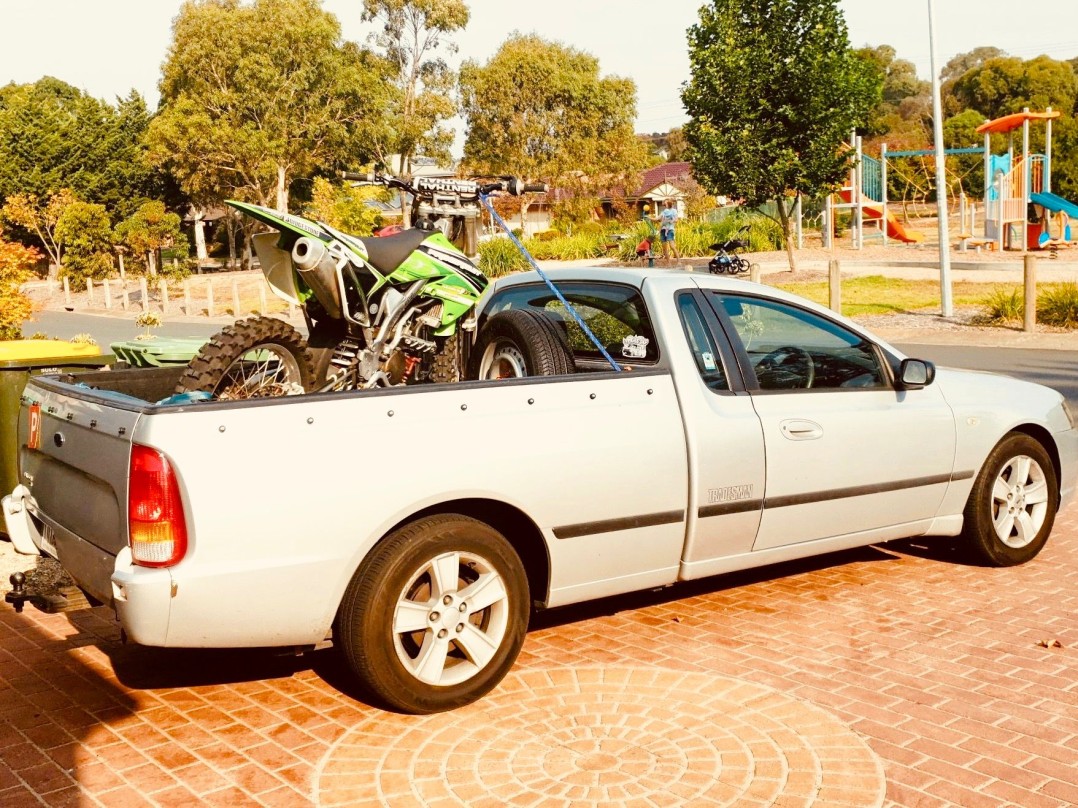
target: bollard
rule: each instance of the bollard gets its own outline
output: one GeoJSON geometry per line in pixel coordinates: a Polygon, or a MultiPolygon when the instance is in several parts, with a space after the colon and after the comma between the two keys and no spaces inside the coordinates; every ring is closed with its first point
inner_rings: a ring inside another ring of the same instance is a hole
{"type": "Polygon", "coordinates": [[[829,308],[840,315],[842,311],[841,304],[841,288],[840,263],[838,259],[829,259],[829,308]]]}
{"type": "Polygon", "coordinates": [[[761,283],[761,269],[760,264],[755,262],[750,264],[749,276],[752,283],[761,283]]]}
{"type": "Polygon", "coordinates": [[[207,316],[211,318],[215,316],[214,311],[214,298],[212,281],[207,278],[207,316]]]}
{"type": "Polygon", "coordinates": [[[1024,258],[1024,331],[1033,333],[1036,329],[1036,306],[1037,302],[1036,287],[1036,268],[1037,256],[1027,253],[1024,258]]]}
{"type": "Polygon", "coordinates": [[[126,287],[126,279],[121,279],[119,283],[120,285],[120,298],[122,310],[127,311],[129,302],[126,287]]]}
{"type": "Polygon", "coordinates": [[[139,277],[139,288],[141,303],[142,312],[149,312],[149,304],[148,285],[145,277],[139,277]]]}
{"type": "Polygon", "coordinates": [[[191,313],[191,303],[190,282],[189,278],[185,278],[183,282],[184,314],[189,316],[191,313]]]}
{"type": "Polygon", "coordinates": [[[63,289],[65,301],[65,307],[69,310],[73,309],[71,297],[69,278],[66,275],[62,280],[63,289]]]}
{"type": "Polygon", "coordinates": [[[169,302],[167,281],[163,278],[159,278],[159,292],[161,304],[161,309],[162,313],[167,313],[169,302]]]}
{"type": "Polygon", "coordinates": [[[87,280],[87,305],[91,308],[95,306],[94,291],[94,282],[92,278],[87,280]]]}
{"type": "Polygon", "coordinates": [[[112,304],[110,287],[110,283],[108,279],[104,279],[103,283],[104,305],[106,310],[111,310],[112,304]]]}

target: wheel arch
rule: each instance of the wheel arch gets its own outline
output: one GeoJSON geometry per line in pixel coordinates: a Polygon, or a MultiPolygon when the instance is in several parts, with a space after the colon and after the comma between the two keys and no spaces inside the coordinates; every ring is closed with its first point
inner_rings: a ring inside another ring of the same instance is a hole
{"type": "Polygon", "coordinates": [[[549,549],[540,529],[530,517],[517,507],[495,499],[479,498],[460,498],[428,506],[400,520],[386,531],[383,538],[408,525],[424,518],[444,514],[458,514],[473,518],[488,525],[502,534],[518,554],[524,567],[533,603],[545,603],[549,594],[551,571],[549,549]]]}
{"type": "Polygon", "coordinates": [[[1015,427],[1007,434],[1024,434],[1040,443],[1048,454],[1052,462],[1057,484],[1057,495],[1059,494],[1062,484],[1062,465],[1058,447],[1051,433],[1045,427],[1032,423],[1027,423],[1015,427]]]}

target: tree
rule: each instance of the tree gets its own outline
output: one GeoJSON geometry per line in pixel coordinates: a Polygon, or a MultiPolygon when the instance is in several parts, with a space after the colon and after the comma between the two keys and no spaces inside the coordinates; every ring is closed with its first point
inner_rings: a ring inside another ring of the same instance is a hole
{"type": "Polygon", "coordinates": [[[4,239],[0,230],[0,340],[18,339],[21,334],[21,324],[32,314],[32,301],[20,291],[20,285],[31,277],[31,269],[41,256],[37,250],[4,239]]]}
{"type": "Polygon", "coordinates": [[[133,92],[114,107],[54,78],[46,77],[34,83],[0,88],[0,199],[22,194],[43,198],[69,187],[81,198],[103,204],[120,214],[127,212],[141,199],[160,190],[161,182],[145,159],[142,139],[151,117],[142,97],[133,92]]]}
{"type": "Polygon", "coordinates": [[[118,241],[140,259],[150,276],[157,275],[156,256],[161,249],[174,248],[184,253],[187,248],[187,238],[181,231],[181,219],[177,214],[167,211],[163,202],[151,201],[141,205],[137,211],[118,225],[115,234],[118,241]]]}
{"type": "Polygon", "coordinates": [[[447,36],[466,27],[470,14],[464,0],[364,0],[363,21],[377,23],[382,30],[372,38],[396,69],[395,86],[398,92],[391,115],[392,124],[377,141],[380,145],[379,162],[386,163],[390,154],[399,154],[398,172],[403,176],[411,173],[411,158],[420,153],[444,159],[448,159],[452,133],[439,125],[458,111],[450,97],[456,78],[444,60],[432,57],[442,46],[449,55],[457,52],[456,46],[447,36]]]}
{"type": "Polygon", "coordinates": [[[243,6],[237,0],[186,0],[174,22],[173,36],[160,83],[162,110],[149,127],[150,158],[173,171],[184,191],[200,204],[230,196],[286,211],[292,180],[330,169],[337,163],[365,163],[383,126],[389,66],[370,52],[342,42],[338,19],[322,9],[319,0],[258,0],[243,6]]]}
{"type": "Polygon", "coordinates": [[[896,50],[888,45],[882,45],[874,48],[864,47],[855,52],[879,73],[882,90],[880,101],[872,109],[865,133],[870,137],[882,135],[896,128],[905,126],[907,121],[915,126],[921,123],[913,118],[931,109],[930,83],[917,78],[915,65],[907,60],[897,58],[896,50]]]}
{"type": "Polygon", "coordinates": [[[589,54],[533,35],[511,35],[485,66],[469,60],[461,68],[463,111],[467,126],[463,160],[469,172],[491,174],[517,174],[546,181],[573,194],[597,196],[602,189],[630,183],[634,173],[645,166],[648,147],[635,135],[636,87],[632,79],[600,75],[598,60],[589,54]]]}
{"type": "Polygon", "coordinates": [[[88,280],[105,278],[113,268],[112,255],[112,231],[107,212],[102,205],[75,200],[67,206],[57,222],[56,237],[63,246],[65,259],[60,271],[60,278],[69,277],[74,289],[84,289],[88,280]]]}
{"type": "Polygon", "coordinates": [[[990,46],[980,46],[970,51],[959,54],[951,58],[942,69],[940,74],[941,84],[941,100],[945,116],[954,116],[963,110],[961,103],[954,96],[953,92],[956,81],[969,71],[979,68],[988,60],[1007,56],[1005,52],[998,47],[990,46]]]}
{"type": "Polygon", "coordinates": [[[55,272],[59,274],[63,256],[63,243],[57,232],[57,224],[68,207],[78,200],[70,190],[65,188],[51,194],[46,199],[41,199],[34,194],[16,194],[8,198],[0,212],[2,218],[34,235],[45,250],[55,268],[55,272]]]}
{"type": "Polygon", "coordinates": [[[378,209],[368,203],[374,200],[386,201],[386,190],[378,187],[366,187],[338,186],[323,178],[317,178],[314,182],[311,201],[306,214],[335,228],[353,235],[366,236],[382,225],[382,216],[378,209]]]}
{"type": "Polygon", "coordinates": [[[773,200],[776,204],[792,270],[796,268],[790,219],[798,194],[814,196],[837,185],[848,171],[850,150],[842,145],[852,129],[866,122],[870,108],[881,98],[881,77],[850,49],[846,26],[836,0],[716,0],[700,9],[700,22],[689,29],[691,77],[681,93],[690,120],[684,129],[692,150],[694,175],[710,192],[737,198],[754,207],[773,200]]]}
{"type": "Polygon", "coordinates": [[[1013,57],[1004,56],[989,59],[980,66],[969,70],[956,80],[952,89],[952,96],[962,109],[973,109],[990,119],[1021,111],[1024,106],[1040,111],[1049,106],[1067,113],[1073,111],[1078,97],[1078,78],[1070,64],[1042,56],[1026,61],[1013,57]]]}

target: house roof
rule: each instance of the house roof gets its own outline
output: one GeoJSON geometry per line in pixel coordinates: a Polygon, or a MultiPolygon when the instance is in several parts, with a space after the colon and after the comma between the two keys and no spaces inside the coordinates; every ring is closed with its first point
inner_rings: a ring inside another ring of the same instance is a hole
{"type": "Polygon", "coordinates": [[[643,173],[640,187],[634,195],[640,196],[666,182],[676,185],[687,180],[692,180],[692,170],[689,162],[681,161],[677,162],[670,162],[656,166],[643,173]]]}

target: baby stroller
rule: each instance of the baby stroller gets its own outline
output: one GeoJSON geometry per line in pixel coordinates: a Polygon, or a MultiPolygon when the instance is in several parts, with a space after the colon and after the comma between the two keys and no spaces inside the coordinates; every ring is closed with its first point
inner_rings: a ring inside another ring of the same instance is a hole
{"type": "MultiPolygon", "coordinates": [[[[710,245],[710,249],[716,251],[716,255],[708,262],[708,270],[713,274],[719,274],[728,273],[734,275],[746,272],[750,269],[749,262],[741,256],[733,253],[748,246],[748,241],[740,238],[736,238],[710,245]]],[[[749,224],[738,229],[738,234],[746,234],[750,228],[749,224]]]]}

